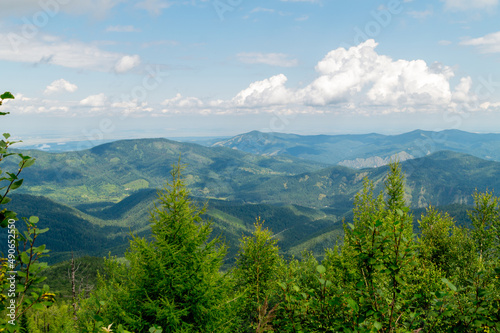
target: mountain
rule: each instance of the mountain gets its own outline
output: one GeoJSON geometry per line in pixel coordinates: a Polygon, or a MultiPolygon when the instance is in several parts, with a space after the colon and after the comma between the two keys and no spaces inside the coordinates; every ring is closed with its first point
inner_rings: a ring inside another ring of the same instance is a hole
{"type": "MultiPolygon", "coordinates": [[[[35,157],[37,161],[34,167],[27,169],[23,172],[24,184],[20,191],[29,194],[46,196],[60,202],[72,205],[102,201],[118,202],[133,191],[145,188],[160,188],[169,177],[170,167],[181,159],[186,166],[184,172],[187,184],[193,191],[192,195],[217,198],[225,198],[233,194],[243,184],[261,181],[280,175],[291,175],[321,169],[324,164],[302,160],[298,158],[286,156],[271,157],[255,155],[223,147],[212,148],[190,143],[184,143],[163,139],[138,139],[117,141],[97,146],[91,149],[60,153],[50,153],[37,150],[22,150],[23,154],[35,157]]],[[[15,170],[17,166],[14,160],[5,160],[5,170],[15,170]]]]}
{"type": "MultiPolygon", "coordinates": [[[[481,159],[470,155],[447,151],[442,151],[424,157],[406,161],[402,163],[403,170],[406,174],[407,183],[406,194],[411,206],[417,208],[429,205],[447,205],[456,203],[471,204],[472,199],[471,195],[476,188],[480,191],[500,189],[500,163],[481,159]]],[[[250,185],[238,194],[252,202],[297,204],[317,208],[347,206],[352,202],[354,195],[363,187],[363,178],[368,177],[375,185],[375,193],[382,191],[384,186],[384,181],[388,170],[387,166],[376,168],[357,170],[339,166],[334,166],[317,171],[307,172],[299,175],[285,176],[278,176],[260,183],[250,185]]]]}
{"type": "MultiPolygon", "coordinates": [[[[105,256],[112,248],[124,246],[128,237],[129,228],[116,226],[105,223],[72,207],[57,203],[45,197],[22,194],[11,194],[12,201],[5,207],[16,212],[19,218],[37,216],[41,219],[38,224],[40,229],[49,228],[51,232],[41,234],[36,241],[35,247],[45,243],[51,251],[49,262],[64,260],[70,258],[73,251],[76,256],[87,254],[97,256],[105,256]]],[[[21,219],[15,224],[21,231],[27,229],[21,219]]],[[[6,238],[8,234],[2,233],[2,244],[7,244],[6,238]]],[[[1,245],[0,247],[4,252],[5,250],[1,245]]]]}
{"type": "MultiPolygon", "coordinates": [[[[50,228],[49,232],[40,235],[35,245],[46,244],[51,251],[48,261],[52,263],[70,259],[73,253],[76,256],[89,255],[101,257],[111,254],[122,256],[127,248],[131,233],[146,237],[151,234],[150,223],[150,212],[157,198],[156,190],[140,190],[117,203],[105,203],[101,205],[82,204],[76,208],[55,202],[44,197],[21,194],[12,195],[12,201],[6,206],[17,213],[19,217],[39,216],[40,220],[38,224],[40,228],[50,228]]],[[[271,229],[280,240],[280,247],[285,255],[289,249],[306,241],[313,235],[327,231],[337,230],[335,236],[341,235],[342,226],[340,216],[324,211],[293,205],[286,206],[241,204],[218,200],[207,201],[199,198],[193,198],[200,208],[207,202],[207,210],[204,216],[207,221],[211,221],[213,229],[212,237],[220,236],[229,246],[226,262],[232,263],[235,259],[238,250],[239,240],[243,235],[250,235],[253,230],[253,224],[259,217],[265,220],[265,226],[271,229]]],[[[26,229],[21,219],[16,225],[21,231],[26,229]]],[[[7,244],[6,234],[0,235],[1,244],[7,244]]],[[[338,239],[332,237],[330,247],[338,239]]],[[[0,246],[4,254],[6,249],[0,246]]]]}
{"type": "Polygon", "coordinates": [[[432,153],[443,150],[449,150],[468,154],[488,160],[500,161],[500,134],[478,134],[455,130],[448,130],[437,132],[418,130],[398,135],[367,134],[359,135],[319,135],[303,136],[294,134],[251,132],[216,142],[211,146],[218,147],[226,147],[255,154],[270,156],[288,155],[322,163],[335,164],[356,168],[378,167],[386,164],[397,156],[402,161],[425,156],[432,153]]]}
{"type": "MultiPolygon", "coordinates": [[[[382,189],[387,167],[356,169],[340,166],[330,166],[287,155],[269,156],[255,155],[224,147],[205,147],[195,144],[177,142],[164,139],[143,139],[118,141],[98,146],[88,150],[64,153],[49,153],[38,151],[27,152],[38,159],[36,165],[23,173],[25,181],[20,193],[44,196],[65,204],[75,206],[87,203],[101,207],[119,202],[137,190],[161,188],[170,177],[171,164],[178,162],[180,157],[186,165],[184,172],[186,183],[194,197],[232,201],[253,204],[289,204],[318,208],[351,206],[354,195],[362,188],[363,177],[368,177],[375,182],[377,192],[382,189]]],[[[443,205],[458,203],[470,204],[471,195],[475,187],[481,190],[499,188],[500,163],[457,152],[442,151],[402,162],[403,169],[407,174],[407,195],[413,207],[423,207],[430,204],[443,205]]],[[[482,142],[474,134],[469,134],[468,145],[472,147],[482,142]]],[[[406,133],[407,141],[417,139],[422,133],[406,133]]],[[[452,132],[461,137],[463,133],[452,132]]]]}
{"type": "MultiPolygon", "coordinates": [[[[325,247],[332,247],[342,234],[342,217],[350,220],[354,196],[363,187],[363,180],[366,176],[375,183],[375,194],[382,190],[388,166],[358,170],[340,166],[334,166],[298,174],[252,174],[245,179],[234,179],[235,188],[224,200],[211,197],[210,192],[206,193],[194,187],[193,197],[200,206],[208,202],[206,217],[213,221],[214,235],[220,235],[230,244],[228,260],[234,260],[240,237],[251,233],[255,219],[259,217],[267,221],[265,225],[278,235],[283,253],[297,255],[304,249],[320,252],[325,247]]],[[[99,202],[88,202],[84,199],[72,206],[56,202],[43,196],[12,194],[13,201],[6,206],[25,218],[35,214],[41,218],[40,227],[49,227],[52,231],[42,235],[39,240],[53,250],[52,260],[57,261],[69,258],[71,253],[103,256],[110,252],[121,256],[127,247],[127,241],[131,232],[144,236],[150,235],[149,213],[156,199],[156,188],[128,190],[128,196],[116,202],[104,197],[99,202]]],[[[460,153],[445,151],[403,162],[402,166],[407,178],[406,197],[414,209],[421,209],[430,204],[435,206],[466,207],[472,203],[471,195],[477,187],[478,191],[500,189],[500,163],[486,160],[460,153]]],[[[89,162],[87,167],[98,174],[104,173],[114,164],[103,158],[97,162],[89,162]]],[[[462,224],[467,224],[465,209],[453,208],[462,224]]],[[[108,186],[119,184],[120,178],[108,178],[108,186]]],[[[63,190],[69,187],[62,178],[59,183],[53,182],[63,190]]],[[[191,169],[188,179],[198,173],[197,169],[191,169]]],[[[103,151],[94,152],[96,156],[100,153],[108,158],[118,158],[106,155],[103,151]]],[[[47,168],[46,172],[56,173],[61,170],[47,168]]],[[[90,174],[87,180],[91,185],[93,179],[90,174]]],[[[61,155],[55,154],[51,156],[56,159],[61,155]]],[[[197,164],[202,170],[206,165],[197,164]]],[[[77,179],[69,178],[69,184],[77,179]]],[[[77,199],[78,186],[74,192],[77,199]]],[[[228,149],[222,149],[222,153],[227,153],[228,149]]]]}

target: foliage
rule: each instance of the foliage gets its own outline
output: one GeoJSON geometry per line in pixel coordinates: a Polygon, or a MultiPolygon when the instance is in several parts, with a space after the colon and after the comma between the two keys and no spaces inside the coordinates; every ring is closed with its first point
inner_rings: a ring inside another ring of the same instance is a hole
{"type": "MultiPolygon", "coordinates": [[[[34,246],[38,236],[48,231],[48,229],[39,229],[37,225],[39,218],[35,216],[28,218],[23,218],[25,226],[23,233],[16,226],[17,217],[16,213],[5,208],[0,211],[0,227],[7,229],[7,244],[6,253],[0,259],[0,315],[0,330],[15,332],[26,329],[28,324],[27,319],[27,310],[38,309],[51,305],[54,301],[54,294],[50,293],[47,285],[40,286],[46,278],[41,276],[41,272],[47,267],[47,263],[39,262],[41,258],[46,257],[47,250],[45,245],[34,246]]],[[[24,182],[19,177],[22,171],[34,164],[35,159],[21,154],[12,153],[7,150],[16,141],[9,141],[10,135],[4,132],[3,138],[0,142],[0,163],[6,158],[12,156],[18,156],[20,160],[17,167],[17,172],[5,172],[5,176],[0,178],[0,183],[5,185],[0,188],[4,192],[0,196],[0,205],[5,205],[12,200],[7,196],[9,192],[18,189],[24,182]]],[[[0,106],[4,99],[13,99],[14,97],[11,93],[7,92],[0,96],[0,106]]],[[[0,112],[0,117],[9,113],[0,112]]],[[[0,176],[5,171],[0,169],[0,176]]]]}
{"type": "Polygon", "coordinates": [[[100,315],[104,322],[121,324],[128,329],[141,332],[153,325],[158,325],[169,332],[206,331],[223,331],[227,329],[225,313],[226,288],[225,277],[219,272],[226,249],[217,238],[209,241],[211,226],[201,218],[205,208],[199,209],[191,202],[181,174],[182,166],[176,165],[171,172],[172,180],[163,191],[158,192],[159,203],[151,214],[152,229],[153,237],[151,241],[134,236],[126,256],[128,264],[124,265],[108,260],[109,272],[94,296],[98,300],[100,315]]]}
{"type": "Polygon", "coordinates": [[[240,241],[240,247],[233,275],[236,282],[237,292],[242,294],[238,296],[237,308],[241,323],[239,325],[241,332],[253,332],[258,327],[260,331],[264,332],[264,329],[268,326],[266,316],[268,308],[271,315],[274,311],[276,303],[276,281],[279,276],[279,272],[282,262],[277,244],[277,239],[273,238],[272,232],[267,229],[263,229],[263,220],[257,219],[254,225],[255,229],[252,235],[243,237],[240,241]]]}
{"type": "Polygon", "coordinates": [[[495,197],[492,192],[487,191],[484,193],[480,193],[476,191],[473,195],[475,204],[474,209],[468,212],[468,214],[472,222],[474,229],[472,236],[475,242],[480,255],[481,260],[487,260],[496,255],[498,257],[500,254],[500,213],[499,198],[495,197]]]}

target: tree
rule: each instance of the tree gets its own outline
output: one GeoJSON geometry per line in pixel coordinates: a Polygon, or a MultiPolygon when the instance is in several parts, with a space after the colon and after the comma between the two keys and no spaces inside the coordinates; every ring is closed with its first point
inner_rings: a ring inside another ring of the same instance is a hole
{"type": "Polygon", "coordinates": [[[495,197],[492,192],[487,191],[484,193],[480,193],[476,190],[473,195],[474,201],[474,209],[468,212],[469,218],[472,220],[473,229],[472,237],[475,241],[480,258],[481,261],[487,261],[493,257],[496,253],[497,258],[500,254],[500,225],[499,198],[495,197]]]}
{"type": "Polygon", "coordinates": [[[243,332],[255,331],[259,321],[266,315],[262,313],[264,308],[272,308],[276,305],[274,294],[277,288],[276,282],[278,278],[280,265],[282,262],[277,244],[277,239],[273,238],[272,232],[267,229],[263,229],[263,222],[259,217],[254,225],[255,229],[252,236],[243,237],[240,241],[240,246],[236,262],[236,266],[233,273],[234,277],[237,282],[237,290],[243,294],[239,298],[239,316],[242,320],[241,328],[243,332]]]}
{"type": "Polygon", "coordinates": [[[455,221],[450,217],[448,213],[440,213],[433,207],[428,207],[424,216],[424,213],[419,221],[421,233],[417,240],[420,257],[435,264],[444,274],[446,278],[453,280],[455,283],[462,282],[471,277],[471,272],[477,269],[476,250],[475,244],[469,235],[469,230],[461,228],[455,226],[455,221]]]}
{"type": "Polygon", "coordinates": [[[103,302],[102,317],[104,322],[122,324],[128,329],[143,333],[153,325],[158,325],[168,332],[223,332],[231,328],[225,321],[227,283],[224,275],[219,272],[226,248],[217,237],[209,241],[212,226],[202,218],[205,208],[200,209],[194,205],[189,197],[189,192],[186,188],[181,173],[183,167],[179,164],[174,166],[171,173],[172,181],[162,190],[157,193],[159,202],[151,213],[152,233],[152,241],[134,236],[130,243],[130,248],[126,254],[128,264],[122,265],[115,262],[109,262],[108,278],[102,281],[96,297],[103,302]]]}

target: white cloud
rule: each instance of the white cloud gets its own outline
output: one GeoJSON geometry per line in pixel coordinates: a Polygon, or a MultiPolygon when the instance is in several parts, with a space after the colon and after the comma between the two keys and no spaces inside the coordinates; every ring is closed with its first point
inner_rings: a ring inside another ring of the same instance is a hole
{"type": "Polygon", "coordinates": [[[330,52],[317,64],[316,69],[319,75],[313,82],[301,89],[288,89],[285,84],[287,80],[286,76],[282,74],[274,76],[268,79],[252,83],[249,87],[237,94],[233,101],[237,106],[282,105],[309,105],[319,107],[326,107],[344,104],[373,107],[440,107],[453,106],[454,100],[465,101],[470,89],[470,78],[463,79],[453,94],[449,80],[455,75],[450,67],[437,64],[429,67],[424,60],[394,60],[387,56],[378,54],[375,50],[377,43],[372,39],[357,46],[347,49],[339,48],[330,52]]]}
{"type": "Polygon", "coordinates": [[[36,38],[27,38],[21,33],[9,32],[11,33],[0,33],[0,39],[4,41],[0,46],[0,60],[38,64],[49,64],[72,68],[102,71],[113,71],[117,65],[123,62],[123,68],[133,60],[137,63],[137,56],[129,56],[118,53],[105,51],[94,45],[85,43],[78,41],[64,41],[56,36],[42,34],[36,38]]]}
{"type": "Polygon", "coordinates": [[[414,18],[416,19],[423,20],[430,16],[432,16],[434,12],[433,13],[433,9],[428,9],[424,11],[408,11],[408,14],[414,18]]]}
{"type": "Polygon", "coordinates": [[[174,98],[164,100],[161,104],[164,106],[169,107],[178,107],[182,108],[193,107],[199,107],[203,106],[203,102],[199,99],[195,97],[184,97],[179,93],[178,92],[174,98]]]}
{"type": "Polygon", "coordinates": [[[66,0],[62,1],[47,1],[25,0],[2,0],[2,11],[0,16],[11,15],[37,15],[37,13],[45,13],[48,17],[53,17],[62,12],[79,15],[82,14],[90,14],[95,17],[102,18],[114,7],[125,0],[98,0],[70,1],[66,0]]]}
{"type": "Polygon", "coordinates": [[[460,41],[460,45],[473,46],[477,47],[481,53],[500,53],[500,31],[493,33],[478,38],[472,39],[467,39],[461,42],[460,41]]]}
{"type": "Polygon", "coordinates": [[[459,83],[453,86],[450,82],[454,76],[452,68],[438,63],[428,64],[422,60],[398,60],[376,53],[377,44],[373,39],[349,49],[341,48],[330,51],[315,67],[317,74],[312,81],[301,88],[287,87],[287,77],[283,74],[278,74],[268,78],[251,83],[232,98],[224,100],[202,100],[196,97],[186,97],[179,93],[159,104],[149,105],[145,102],[120,100],[114,101],[104,94],[92,95],[80,101],[72,102],[58,102],[29,98],[16,94],[16,103],[7,103],[8,108],[16,107],[20,113],[49,113],[85,116],[94,116],[96,112],[114,114],[129,114],[133,116],[151,115],[155,116],[175,114],[221,114],[250,113],[305,114],[344,113],[365,115],[410,112],[440,112],[444,110],[459,111],[493,111],[498,109],[496,101],[485,99],[480,100],[472,91],[473,82],[470,77],[458,78],[459,83]]]}
{"type": "Polygon", "coordinates": [[[60,79],[53,82],[49,85],[46,88],[44,92],[45,95],[48,95],[61,92],[70,92],[70,93],[74,92],[78,89],[77,85],[71,83],[63,79],[60,79]]]}
{"type": "Polygon", "coordinates": [[[460,83],[456,86],[454,91],[452,95],[452,99],[454,102],[461,103],[459,102],[466,103],[467,103],[478,100],[477,99],[476,95],[471,94],[472,83],[472,79],[469,77],[463,77],[465,78],[461,78],[460,83]]]}
{"type": "Polygon", "coordinates": [[[280,104],[286,104],[291,101],[292,96],[289,90],[285,86],[287,79],[285,75],[280,74],[270,78],[250,84],[250,86],[239,93],[233,99],[234,103],[239,106],[250,106],[280,104]]]}
{"type": "Polygon", "coordinates": [[[83,106],[98,107],[103,107],[107,105],[108,104],[108,100],[105,94],[101,93],[102,94],[88,96],[88,97],[82,100],[81,100],[79,104],[83,106]]]}
{"type": "Polygon", "coordinates": [[[480,107],[482,110],[499,111],[500,109],[500,102],[485,102],[481,104],[480,107]]]}
{"type": "Polygon", "coordinates": [[[141,45],[143,48],[147,48],[156,46],[160,46],[164,45],[169,46],[176,46],[180,44],[178,41],[172,40],[159,40],[157,41],[145,42],[141,45]]]}
{"type": "Polygon", "coordinates": [[[442,46],[447,46],[452,44],[452,42],[448,40],[441,40],[437,43],[442,46]]]}
{"type": "Polygon", "coordinates": [[[141,30],[131,25],[121,26],[123,25],[117,25],[115,26],[108,26],[106,29],[107,32],[140,32],[141,30]]]}
{"type": "Polygon", "coordinates": [[[249,13],[257,13],[261,12],[274,13],[275,11],[274,9],[259,7],[257,7],[250,11],[252,12],[249,13]]]}
{"type": "Polygon", "coordinates": [[[445,2],[445,8],[451,10],[462,10],[464,11],[474,9],[488,9],[494,7],[498,5],[498,0],[440,0],[445,2]]]}
{"type": "Polygon", "coordinates": [[[160,15],[163,9],[167,9],[174,4],[168,1],[156,0],[144,0],[137,3],[135,7],[148,11],[151,15],[160,15]]]}
{"type": "Polygon", "coordinates": [[[115,71],[118,73],[124,73],[138,66],[141,62],[140,57],[137,55],[130,56],[126,55],[127,56],[123,56],[116,64],[115,67],[115,71]]]}
{"type": "Polygon", "coordinates": [[[238,60],[241,62],[248,64],[265,64],[274,66],[287,67],[294,67],[298,65],[298,59],[289,59],[288,55],[281,53],[259,53],[253,52],[255,53],[241,53],[237,54],[238,60]]]}

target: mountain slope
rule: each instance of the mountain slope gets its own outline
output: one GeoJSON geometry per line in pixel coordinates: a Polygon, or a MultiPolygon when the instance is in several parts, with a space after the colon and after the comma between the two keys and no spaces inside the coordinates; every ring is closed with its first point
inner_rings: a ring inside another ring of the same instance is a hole
{"type": "MultiPolygon", "coordinates": [[[[39,151],[23,151],[24,154],[37,158],[35,166],[24,171],[25,185],[19,190],[25,193],[46,196],[61,202],[74,205],[87,202],[106,201],[117,202],[127,196],[132,191],[145,188],[160,188],[169,177],[171,165],[178,162],[180,158],[186,166],[184,173],[188,185],[193,191],[194,195],[223,198],[231,195],[242,184],[259,181],[278,175],[290,175],[319,169],[325,165],[314,162],[309,162],[291,157],[271,157],[254,155],[226,148],[211,148],[189,143],[183,143],[162,139],[143,139],[139,140],[125,140],[104,144],[87,150],[63,153],[50,153],[39,151]]],[[[16,169],[16,165],[11,161],[6,164],[6,168],[16,169]]]]}
{"type": "MultiPolygon", "coordinates": [[[[417,208],[429,205],[446,205],[456,203],[470,204],[472,200],[471,195],[476,188],[480,191],[496,189],[500,189],[500,163],[486,160],[460,153],[443,151],[425,157],[403,162],[402,167],[407,179],[407,198],[413,207],[417,208]]],[[[257,184],[250,184],[241,192],[237,193],[236,198],[250,202],[295,204],[317,208],[348,206],[352,203],[354,196],[363,186],[363,178],[367,177],[374,182],[376,194],[383,190],[385,178],[388,170],[387,166],[377,168],[357,170],[336,166],[317,171],[309,172],[300,175],[286,176],[278,176],[257,184]]]]}
{"type": "Polygon", "coordinates": [[[361,135],[323,135],[303,136],[291,134],[275,133],[263,133],[255,131],[217,142],[212,146],[227,147],[256,154],[275,156],[288,155],[328,164],[338,164],[354,168],[378,167],[387,164],[392,157],[398,156],[400,161],[426,156],[428,154],[443,150],[450,150],[473,155],[488,160],[500,161],[500,134],[477,134],[454,130],[447,130],[439,132],[417,130],[412,132],[396,135],[365,134],[361,135]]]}

